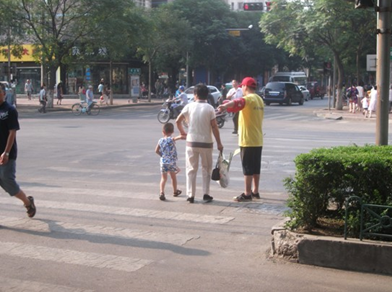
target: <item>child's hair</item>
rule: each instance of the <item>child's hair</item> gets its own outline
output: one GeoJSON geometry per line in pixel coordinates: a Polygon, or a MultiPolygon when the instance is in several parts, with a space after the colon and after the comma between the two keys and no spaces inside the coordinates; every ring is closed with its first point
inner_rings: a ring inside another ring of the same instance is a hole
{"type": "Polygon", "coordinates": [[[171,123],[166,123],[165,125],[164,123],[163,130],[166,134],[172,134],[174,131],[174,125],[171,123]]]}

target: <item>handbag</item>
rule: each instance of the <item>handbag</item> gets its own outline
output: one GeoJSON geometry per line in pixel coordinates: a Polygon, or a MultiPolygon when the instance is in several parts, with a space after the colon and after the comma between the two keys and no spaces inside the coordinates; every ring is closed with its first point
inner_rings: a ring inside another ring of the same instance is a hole
{"type": "MultiPolygon", "coordinates": [[[[212,172],[211,179],[215,181],[219,181],[220,179],[220,173],[219,162],[221,161],[220,158],[219,156],[215,167],[212,172]]],[[[221,154],[218,155],[221,156],[221,154]]]]}

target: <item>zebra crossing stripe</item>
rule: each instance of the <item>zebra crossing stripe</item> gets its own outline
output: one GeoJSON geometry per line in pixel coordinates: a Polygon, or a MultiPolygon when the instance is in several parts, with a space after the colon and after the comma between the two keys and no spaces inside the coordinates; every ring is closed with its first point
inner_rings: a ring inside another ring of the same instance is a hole
{"type": "MultiPolygon", "coordinates": [[[[157,219],[161,219],[193,222],[198,223],[221,224],[225,224],[234,219],[234,217],[207,215],[202,215],[198,214],[156,210],[142,209],[122,207],[116,207],[100,205],[63,202],[59,202],[40,200],[36,200],[37,208],[43,208],[58,209],[60,205],[62,209],[83,212],[95,212],[114,215],[123,215],[137,217],[144,217],[157,219]]],[[[0,201],[1,204],[7,204],[20,205],[20,203],[16,200],[1,198],[0,201]]]]}
{"type": "Polygon", "coordinates": [[[147,230],[142,230],[123,228],[119,228],[108,226],[100,226],[86,225],[47,220],[43,221],[39,219],[32,220],[28,218],[20,218],[0,216],[0,225],[5,228],[14,229],[20,228],[20,229],[43,233],[59,232],[89,236],[96,236],[109,237],[122,238],[130,240],[137,240],[150,241],[178,245],[183,245],[190,240],[199,238],[201,236],[197,235],[152,232],[147,230]]]}
{"type": "Polygon", "coordinates": [[[87,252],[82,252],[71,250],[52,248],[41,246],[24,244],[12,242],[0,242],[0,254],[8,256],[13,256],[37,260],[78,265],[96,268],[102,268],[127,272],[134,272],[153,262],[154,261],[149,260],[119,256],[87,252]]]}
{"type": "Polygon", "coordinates": [[[9,291],[7,292],[16,291],[43,292],[47,291],[66,292],[92,292],[95,290],[87,290],[75,288],[67,287],[68,286],[53,285],[45,283],[33,281],[29,281],[0,277],[0,291],[9,291]]]}

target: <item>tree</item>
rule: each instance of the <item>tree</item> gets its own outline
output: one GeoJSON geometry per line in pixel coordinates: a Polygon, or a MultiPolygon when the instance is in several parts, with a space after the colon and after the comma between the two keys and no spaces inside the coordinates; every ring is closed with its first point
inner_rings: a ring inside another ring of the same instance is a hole
{"type": "Polygon", "coordinates": [[[309,52],[316,53],[319,51],[318,47],[322,47],[327,48],[329,53],[333,56],[336,62],[338,71],[338,96],[337,109],[342,109],[343,105],[341,91],[344,78],[344,60],[356,54],[356,44],[359,38],[363,38],[368,39],[369,31],[366,29],[358,31],[358,27],[362,27],[363,17],[375,20],[375,17],[367,11],[358,11],[353,8],[352,4],[345,1],[337,0],[326,0],[302,1],[298,0],[294,1],[276,0],[273,9],[261,19],[260,24],[262,30],[266,35],[266,41],[284,49],[292,54],[296,54],[305,57],[309,52]]]}
{"type": "Polygon", "coordinates": [[[9,6],[8,9],[15,12],[15,16],[14,21],[24,24],[26,31],[25,39],[31,39],[36,48],[36,58],[49,72],[49,101],[48,106],[53,106],[53,90],[55,83],[55,76],[57,68],[62,64],[67,64],[70,60],[69,56],[72,49],[76,44],[88,40],[89,36],[98,29],[103,27],[96,24],[107,21],[116,17],[121,8],[126,7],[130,2],[127,0],[118,0],[114,2],[110,0],[102,0],[98,1],[88,0],[22,0],[20,1],[7,1],[9,6]]]}
{"type": "Polygon", "coordinates": [[[178,59],[182,56],[186,56],[186,54],[190,45],[189,35],[187,33],[189,29],[189,23],[168,6],[162,6],[145,12],[145,23],[143,29],[143,31],[137,41],[137,53],[142,56],[144,62],[148,64],[149,68],[148,95],[148,100],[151,101],[152,72],[153,68],[153,64],[155,60],[160,59],[162,63],[164,59],[172,59],[175,55],[178,65],[178,59]]]}

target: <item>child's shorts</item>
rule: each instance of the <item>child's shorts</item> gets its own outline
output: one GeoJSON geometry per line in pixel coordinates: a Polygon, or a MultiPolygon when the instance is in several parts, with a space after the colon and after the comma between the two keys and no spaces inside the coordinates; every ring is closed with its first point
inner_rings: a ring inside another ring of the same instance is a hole
{"type": "Polygon", "coordinates": [[[0,185],[10,196],[14,196],[19,193],[20,189],[19,185],[17,184],[15,178],[17,177],[15,176],[16,170],[16,161],[12,159],[11,159],[4,165],[0,165],[0,185]]]}
{"type": "Polygon", "coordinates": [[[172,164],[161,164],[161,173],[176,172],[177,170],[177,166],[172,164]]]}

